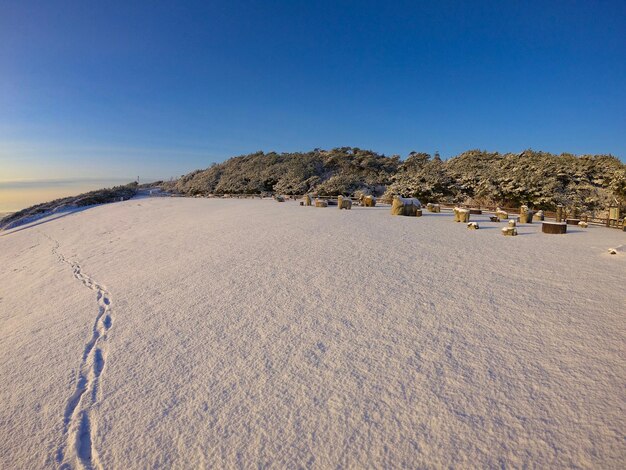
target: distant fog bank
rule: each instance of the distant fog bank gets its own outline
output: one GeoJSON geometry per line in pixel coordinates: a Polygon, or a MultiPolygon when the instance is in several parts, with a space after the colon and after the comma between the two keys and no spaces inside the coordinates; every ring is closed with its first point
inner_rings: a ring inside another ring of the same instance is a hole
{"type": "Polygon", "coordinates": [[[26,180],[0,182],[0,218],[8,213],[15,212],[33,205],[51,201],[57,199],[107,187],[125,184],[135,180],[131,178],[113,178],[75,179],[26,180]]]}

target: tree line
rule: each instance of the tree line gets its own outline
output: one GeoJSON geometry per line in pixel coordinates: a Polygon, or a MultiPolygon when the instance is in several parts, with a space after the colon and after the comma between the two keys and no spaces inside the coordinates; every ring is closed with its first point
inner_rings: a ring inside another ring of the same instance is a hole
{"type": "Polygon", "coordinates": [[[525,204],[538,209],[553,210],[558,204],[586,211],[605,209],[610,205],[626,203],[626,165],[612,155],[576,155],[565,153],[558,155],[540,151],[526,150],[520,153],[504,153],[470,150],[447,160],[425,153],[411,152],[405,159],[351,147],[342,147],[329,150],[316,149],[312,151],[291,153],[260,152],[234,157],[222,163],[184,175],[169,184],[171,190],[187,195],[232,194],[276,194],[295,195],[308,194],[326,196],[370,194],[380,196],[397,194],[406,197],[415,197],[427,202],[458,203],[515,207],[525,204]]]}

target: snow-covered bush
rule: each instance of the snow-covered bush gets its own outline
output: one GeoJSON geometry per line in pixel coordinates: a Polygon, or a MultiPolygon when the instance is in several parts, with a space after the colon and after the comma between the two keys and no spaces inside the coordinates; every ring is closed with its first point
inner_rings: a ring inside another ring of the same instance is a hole
{"type": "Polygon", "coordinates": [[[559,155],[530,150],[515,154],[471,150],[445,161],[436,155],[412,152],[402,162],[398,156],[389,157],[372,151],[346,147],[326,151],[319,149],[303,153],[258,152],[233,158],[204,170],[197,170],[180,178],[174,188],[184,194],[258,193],[303,194],[308,193],[324,196],[371,194],[377,196],[384,195],[381,201],[392,202],[392,196],[413,197],[432,202],[463,203],[478,206],[500,205],[504,207],[518,207],[524,204],[536,209],[553,210],[562,203],[570,213],[575,208],[585,212],[601,210],[614,203],[626,204],[626,166],[611,155],[579,156],[565,153],[559,155]]]}

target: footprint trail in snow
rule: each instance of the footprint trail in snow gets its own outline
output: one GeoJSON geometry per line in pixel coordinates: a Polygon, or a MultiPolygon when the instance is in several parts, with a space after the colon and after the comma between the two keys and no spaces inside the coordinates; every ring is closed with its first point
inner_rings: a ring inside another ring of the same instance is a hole
{"type": "Polygon", "coordinates": [[[113,323],[111,303],[111,295],[104,285],[96,281],[84,272],[78,262],[69,260],[59,252],[59,242],[44,234],[54,245],[52,251],[61,262],[71,267],[75,278],[85,286],[96,293],[97,310],[90,336],[86,343],[82,354],[74,391],[67,401],[63,418],[63,441],[56,451],[55,460],[61,469],[81,468],[86,469],[102,469],[94,444],[95,427],[90,415],[91,409],[98,399],[100,378],[105,369],[106,359],[107,334],[113,323]]]}

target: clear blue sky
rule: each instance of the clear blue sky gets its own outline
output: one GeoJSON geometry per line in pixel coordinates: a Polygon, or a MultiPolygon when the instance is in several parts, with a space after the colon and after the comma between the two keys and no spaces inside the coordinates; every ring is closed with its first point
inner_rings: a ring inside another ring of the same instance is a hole
{"type": "Polygon", "coordinates": [[[554,152],[609,153],[626,158],[626,1],[461,2],[221,1],[177,2],[139,1],[55,1],[3,0],[0,4],[0,181],[47,178],[170,177],[237,155],[258,150],[292,151],[352,145],[388,154],[438,150],[445,158],[474,147],[505,152],[532,148],[554,152]]]}

